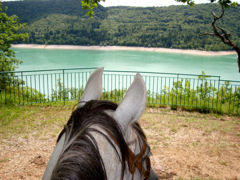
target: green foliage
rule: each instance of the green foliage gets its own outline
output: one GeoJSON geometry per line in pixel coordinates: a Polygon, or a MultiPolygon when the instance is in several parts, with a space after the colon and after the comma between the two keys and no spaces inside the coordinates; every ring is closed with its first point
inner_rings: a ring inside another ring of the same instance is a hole
{"type": "Polygon", "coordinates": [[[236,7],[237,7],[238,3],[236,2],[231,1],[233,0],[217,0],[219,1],[215,0],[211,0],[211,2],[213,2],[217,1],[218,3],[219,4],[225,8],[236,7]]]}
{"type": "MultiPolygon", "coordinates": [[[[214,50],[230,50],[231,48],[221,43],[217,43],[215,38],[206,36],[199,36],[199,33],[207,32],[211,32],[211,27],[207,25],[211,23],[210,13],[214,10],[217,13],[222,10],[215,4],[206,4],[196,5],[192,7],[184,6],[177,6],[149,8],[118,7],[104,8],[99,5],[94,11],[94,18],[89,18],[85,16],[85,11],[81,10],[81,4],[75,0],[70,0],[63,2],[59,0],[48,0],[40,3],[39,1],[29,2],[22,1],[16,2],[10,2],[4,3],[9,6],[9,14],[16,14],[26,22],[29,22],[29,25],[25,27],[24,32],[30,33],[29,43],[36,44],[61,44],[84,45],[109,45],[130,46],[153,47],[178,48],[185,49],[214,50]],[[59,6],[63,3],[65,6],[59,6]]],[[[231,26],[232,40],[240,45],[240,24],[238,22],[240,18],[239,11],[240,7],[236,8],[231,8],[226,11],[226,15],[220,23],[220,26],[227,29],[231,26]]]]}
{"type": "Polygon", "coordinates": [[[178,2],[186,3],[191,6],[195,5],[194,4],[194,0],[175,0],[178,2]]]}
{"type": "Polygon", "coordinates": [[[61,81],[61,79],[58,79],[57,85],[57,89],[55,90],[53,90],[50,100],[53,101],[59,101],[76,100],[80,100],[81,97],[83,93],[83,88],[77,89],[79,88],[66,88],[61,81]]]}
{"type": "Polygon", "coordinates": [[[159,107],[170,106],[172,110],[176,110],[180,108],[184,110],[191,111],[198,111],[204,113],[208,113],[210,112],[224,114],[224,113],[235,114],[240,114],[240,88],[227,81],[223,85],[218,81],[214,80],[210,80],[203,71],[203,75],[199,76],[197,80],[192,81],[187,79],[183,79],[176,81],[174,81],[170,87],[165,86],[161,91],[161,93],[148,93],[148,106],[159,107]],[[219,83],[219,87],[218,89],[216,83],[219,83]]]}
{"type": "Polygon", "coordinates": [[[0,104],[34,104],[47,101],[46,100],[46,95],[43,94],[33,88],[27,87],[22,85],[18,85],[20,86],[10,87],[6,88],[5,90],[0,92],[0,104]]]}
{"type": "Polygon", "coordinates": [[[20,23],[18,17],[16,16],[9,16],[3,11],[2,7],[2,3],[0,1],[0,72],[5,71],[13,71],[21,61],[17,59],[16,59],[14,51],[10,49],[12,43],[21,40],[26,40],[28,36],[27,37],[27,33],[19,33],[19,31],[26,25],[20,23]]]}
{"type": "Polygon", "coordinates": [[[113,101],[117,103],[120,103],[123,98],[125,95],[127,91],[126,89],[120,89],[122,90],[115,89],[111,91],[106,91],[105,89],[101,96],[101,99],[104,100],[108,100],[113,101]]]}
{"type": "MultiPolygon", "coordinates": [[[[88,10],[88,11],[86,15],[90,17],[91,17],[95,14],[94,13],[93,9],[98,7],[98,2],[99,4],[100,0],[82,0],[81,3],[83,9],[88,10]]],[[[106,0],[101,0],[104,1],[106,0]]]]}
{"type": "MultiPolygon", "coordinates": [[[[8,16],[4,11],[2,7],[2,3],[0,1],[0,73],[3,72],[10,71],[14,71],[17,66],[22,62],[16,58],[15,53],[14,51],[10,49],[12,43],[17,41],[26,40],[28,36],[27,33],[19,33],[19,31],[26,25],[20,23],[18,17],[16,16],[8,16]]],[[[10,74],[4,75],[0,74],[0,91],[4,89],[5,89],[6,85],[8,82],[7,81],[13,77],[13,73],[8,73],[10,74]]],[[[6,7],[5,10],[7,9],[6,7]]]]}

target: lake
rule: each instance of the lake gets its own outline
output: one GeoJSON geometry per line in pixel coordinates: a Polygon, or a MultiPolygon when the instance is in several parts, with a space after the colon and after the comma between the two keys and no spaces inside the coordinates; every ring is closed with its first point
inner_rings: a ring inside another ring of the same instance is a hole
{"type": "Polygon", "coordinates": [[[240,73],[238,73],[237,62],[237,55],[215,56],[206,56],[192,55],[169,53],[134,51],[128,51],[84,50],[64,50],[36,49],[14,48],[17,58],[21,59],[23,62],[17,70],[35,70],[64,68],[89,67],[104,67],[108,70],[136,71],[159,72],[201,74],[202,70],[207,74],[221,76],[221,79],[230,80],[240,80],[240,73]]]}

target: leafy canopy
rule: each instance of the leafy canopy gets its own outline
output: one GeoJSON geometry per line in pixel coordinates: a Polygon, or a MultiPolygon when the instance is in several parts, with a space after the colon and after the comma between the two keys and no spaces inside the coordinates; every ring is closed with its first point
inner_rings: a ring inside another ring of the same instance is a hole
{"type": "Polygon", "coordinates": [[[90,17],[92,17],[94,13],[93,10],[95,8],[97,8],[99,2],[103,1],[103,2],[106,0],[82,0],[81,3],[82,7],[84,10],[88,10],[87,15],[90,17]]]}
{"type": "MultiPolygon", "coordinates": [[[[21,24],[17,16],[8,16],[4,11],[2,7],[2,3],[0,1],[0,72],[5,71],[14,71],[17,66],[17,65],[21,63],[22,62],[15,57],[15,53],[14,51],[10,49],[12,43],[18,41],[22,40],[26,40],[28,38],[28,34],[26,33],[19,33],[19,32],[25,25],[26,24],[21,24]]],[[[7,8],[5,8],[6,12],[7,8]]]]}
{"type": "MultiPolygon", "coordinates": [[[[26,25],[20,23],[18,17],[16,16],[8,16],[4,11],[2,7],[2,3],[0,1],[0,73],[3,72],[10,71],[14,71],[17,66],[22,62],[16,58],[15,53],[11,48],[11,44],[14,42],[27,39],[28,35],[25,33],[19,33],[19,31],[26,25]]],[[[14,78],[14,73],[7,73],[3,74],[0,74],[0,91],[5,90],[10,82],[15,83],[17,82],[20,83],[22,82],[14,78]]],[[[6,12],[7,8],[5,8],[6,12]]]]}

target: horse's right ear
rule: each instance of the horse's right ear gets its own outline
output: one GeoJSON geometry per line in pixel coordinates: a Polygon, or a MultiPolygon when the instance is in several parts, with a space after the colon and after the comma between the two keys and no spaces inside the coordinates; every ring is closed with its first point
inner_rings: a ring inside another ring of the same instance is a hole
{"type": "Polygon", "coordinates": [[[102,76],[104,68],[103,67],[94,71],[89,78],[87,83],[83,94],[81,98],[81,100],[78,106],[79,108],[83,106],[84,106],[85,102],[92,100],[98,100],[100,98],[102,91],[102,76]]]}

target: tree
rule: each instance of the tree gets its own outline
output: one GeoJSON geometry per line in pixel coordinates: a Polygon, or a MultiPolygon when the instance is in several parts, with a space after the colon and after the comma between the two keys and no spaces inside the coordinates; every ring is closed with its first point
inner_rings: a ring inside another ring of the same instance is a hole
{"type": "MultiPolygon", "coordinates": [[[[11,48],[11,44],[14,42],[22,40],[26,40],[28,38],[28,34],[26,33],[20,33],[20,30],[26,25],[20,23],[18,17],[16,16],[9,16],[4,12],[8,9],[3,10],[1,1],[0,4],[0,73],[3,72],[10,71],[14,71],[17,66],[22,62],[16,58],[15,53],[11,48]]],[[[6,74],[4,73],[0,74],[0,91],[1,93],[1,89],[5,89],[8,82],[12,77],[14,73],[8,73],[6,74]]]]}
{"type": "MultiPolygon", "coordinates": [[[[221,8],[221,13],[218,17],[215,12],[212,12],[213,19],[211,24],[213,32],[214,33],[201,33],[201,35],[208,35],[213,36],[218,38],[225,44],[231,47],[236,51],[238,58],[238,68],[240,73],[240,47],[236,44],[230,39],[231,34],[230,34],[224,29],[223,28],[216,25],[217,21],[218,21],[223,18],[224,14],[226,9],[232,7],[237,7],[238,5],[239,4],[230,0],[210,0],[211,2],[212,3],[217,1],[221,8]]],[[[187,3],[190,5],[194,5],[194,1],[192,0],[187,0],[187,3]]],[[[176,1],[182,2],[186,2],[186,0],[178,0],[176,1]]]]}
{"type": "Polygon", "coordinates": [[[91,17],[92,17],[94,13],[93,9],[97,7],[99,2],[103,1],[103,2],[106,0],[81,0],[81,4],[83,9],[86,10],[88,10],[87,15],[91,17]]]}
{"type": "Polygon", "coordinates": [[[240,73],[240,47],[236,44],[230,39],[231,34],[230,34],[224,29],[223,28],[216,25],[217,21],[218,21],[223,18],[225,10],[225,9],[229,7],[222,4],[220,4],[222,11],[220,15],[218,16],[217,17],[216,13],[212,12],[213,19],[211,24],[213,32],[214,33],[201,33],[201,35],[208,35],[213,36],[218,38],[225,44],[232,47],[236,52],[238,57],[238,68],[240,73]]]}
{"type": "MultiPolygon", "coordinates": [[[[218,38],[225,44],[232,47],[236,52],[238,57],[238,68],[240,73],[240,49],[237,44],[234,43],[230,38],[230,34],[224,29],[223,28],[216,25],[217,21],[223,18],[224,14],[224,13],[227,8],[234,7],[238,6],[238,3],[231,0],[210,0],[211,3],[217,2],[221,7],[222,11],[220,15],[218,16],[213,12],[212,11],[213,20],[211,24],[213,31],[213,33],[202,33],[202,35],[208,35],[213,36],[218,38]]],[[[87,14],[88,16],[92,17],[93,15],[93,8],[97,7],[97,4],[102,1],[106,1],[104,0],[81,0],[83,9],[87,9],[89,10],[87,14]]],[[[194,0],[175,0],[178,2],[186,3],[191,6],[195,5],[194,4],[194,0]]]]}

